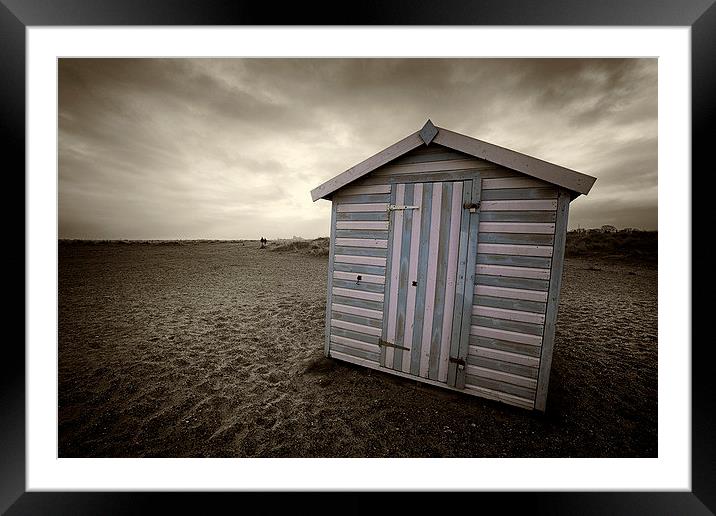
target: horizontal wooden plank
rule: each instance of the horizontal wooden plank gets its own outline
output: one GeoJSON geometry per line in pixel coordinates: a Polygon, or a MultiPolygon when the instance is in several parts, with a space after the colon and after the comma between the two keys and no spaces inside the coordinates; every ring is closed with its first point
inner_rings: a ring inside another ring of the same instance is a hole
{"type": "Polygon", "coordinates": [[[363,326],[374,328],[380,328],[382,325],[382,320],[368,317],[351,314],[334,310],[331,315],[332,319],[343,322],[357,324],[363,326]]]}
{"type": "Polygon", "coordinates": [[[515,266],[510,266],[483,264],[476,264],[476,273],[486,275],[507,277],[549,280],[550,274],[550,269],[515,266]]]}
{"type": "Polygon", "coordinates": [[[341,254],[336,254],[334,257],[334,263],[358,264],[369,265],[384,267],[386,266],[386,257],[362,256],[347,255],[341,254]]]}
{"type": "Polygon", "coordinates": [[[544,313],[524,312],[526,311],[513,310],[477,305],[473,305],[472,310],[473,315],[484,317],[491,317],[501,319],[538,324],[543,326],[545,317],[544,313]]]}
{"type": "Polygon", "coordinates": [[[387,240],[375,239],[368,239],[346,238],[336,238],[336,242],[335,242],[337,246],[352,247],[379,248],[387,248],[387,240]]]}
{"type": "Polygon", "coordinates": [[[498,244],[512,244],[525,245],[552,246],[554,241],[554,234],[538,234],[532,233],[528,234],[522,233],[494,233],[480,232],[478,236],[479,243],[498,244]]]}
{"type": "Polygon", "coordinates": [[[422,173],[472,169],[492,168],[494,165],[486,161],[473,158],[464,159],[448,160],[433,162],[414,163],[401,165],[395,165],[387,164],[372,172],[374,176],[402,175],[405,174],[418,174],[422,173]]]}
{"type": "Polygon", "coordinates": [[[538,291],[527,289],[510,288],[493,286],[479,284],[475,286],[474,292],[476,296],[488,296],[520,300],[543,302],[547,302],[547,293],[544,291],[538,291]]]}
{"type": "Polygon", "coordinates": [[[342,336],[331,334],[330,337],[330,341],[337,344],[369,352],[376,353],[380,353],[380,346],[376,344],[372,344],[342,336]]]}
{"type": "Polygon", "coordinates": [[[334,263],[333,267],[334,271],[340,271],[357,273],[361,273],[372,274],[380,276],[385,276],[385,266],[377,266],[361,264],[347,263],[334,263]]]}
{"type": "Polygon", "coordinates": [[[469,345],[471,346],[487,348],[533,357],[539,359],[541,351],[541,346],[537,346],[506,341],[493,338],[489,338],[471,335],[469,338],[469,345]]]}
{"type": "MultiPolygon", "coordinates": [[[[387,176],[368,176],[362,181],[366,184],[382,184],[387,183],[394,184],[398,183],[433,182],[458,181],[457,180],[473,179],[479,171],[471,168],[466,170],[457,170],[442,172],[435,172],[420,174],[406,174],[387,176]]],[[[479,170],[480,177],[502,177],[512,175],[511,172],[495,168],[479,170]]]]}
{"type": "Polygon", "coordinates": [[[337,221],[387,221],[389,218],[389,214],[386,210],[385,212],[363,212],[341,213],[336,213],[337,221]]]}
{"type": "Polygon", "coordinates": [[[387,256],[387,249],[383,248],[365,248],[346,246],[335,246],[335,252],[337,255],[366,256],[386,258],[387,256]]]}
{"type": "MultiPolygon", "coordinates": [[[[399,158],[391,162],[390,165],[404,165],[413,163],[434,162],[463,159],[477,159],[462,153],[444,148],[444,150],[418,153],[414,151],[399,158]]],[[[430,147],[426,147],[426,149],[430,149],[430,147]]]]}
{"type": "Polygon", "coordinates": [[[487,328],[498,329],[520,333],[539,336],[541,338],[544,331],[544,326],[540,324],[536,324],[511,320],[489,317],[477,316],[473,315],[471,319],[471,325],[487,328]]]}
{"type": "Polygon", "coordinates": [[[544,269],[549,269],[551,266],[551,257],[522,256],[518,256],[503,254],[477,254],[477,264],[498,265],[502,265],[520,267],[528,267],[544,269]]]}
{"type": "Polygon", "coordinates": [[[481,201],[480,212],[495,211],[555,211],[557,207],[557,199],[553,200],[499,200],[481,201]]]}
{"type": "Polygon", "coordinates": [[[496,380],[490,378],[486,378],[469,374],[466,374],[466,390],[485,388],[504,393],[508,395],[518,396],[522,399],[529,400],[534,400],[535,394],[535,390],[527,387],[518,386],[513,384],[496,380]]]}
{"type": "Polygon", "coordinates": [[[346,353],[338,352],[340,351],[331,350],[330,357],[336,359],[355,364],[369,367],[373,366],[375,368],[379,367],[379,363],[378,360],[372,360],[360,358],[351,355],[346,353]]]}
{"type": "Polygon", "coordinates": [[[547,292],[549,285],[549,280],[544,280],[519,278],[500,276],[495,276],[480,274],[475,275],[475,284],[507,288],[541,291],[547,292]]]}
{"type": "Polygon", "coordinates": [[[533,301],[510,299],[487,296],[474,296],[473,301],[476,306],[482,306],[498,308],[544,314],[546,310],[546,303],[533,301]]]}
{"type": "Polygon", "coordinates": [[[334,195],[339,196],[357,195],[368,194],[389,194],[391,191],[391,186],[389,185],[356,186],[350,186],[350,185],[341,189],[334,193],[334,195]]]}
{"type": "Polygon", "coordinates": [[[341,230],[345,229],[350,230],[350,229],[357,230],[388,230],[389,226],[389,221],[340,221],[340,220],[336,222],[336,229],[341,230]]]}
{"type": "Polygon", "coordinates": [[[553,250],[552,246],[538,245],[501,244],[478,243],[478,256],[487,254],[504,255],[528,256],[547,257],[551,257],[553,250]]]}
{"type": "Polygon", "coordinates": [[[330,334],[337,335],[345,337],[375,345],[378,345],[380,340],[379,336],[371,335],[341,328],[331,327],[330,330],[330,334]]]}
{"type": "Polygon", "coordinates": [[[484,201],[507,200],[547,199],[556,199],[558,195],[558,190],[555,188],[534,188],[520,189],[517,188],[513,189],[486,190],[482,192],[481,199],[484,201]]]}
{"type": "Polygon", "coordinates": [[[338,238],[353,238],[376,239],[380,239],[387,240],[388,236],[388,230],[367,230],[345,229],[340,230],[336,230],[335,235],[338,238]]]}
{"type": "Polygon", "coordinates": [[[387,211],[388,203],[370,203],[368,204],[338,204],[337,208],[337,212],[374,212],[387,211]]]}
{"type": "Polygon", "coordinates": [[[337,312],[341,312],[354,315],[376,319],[382,319],[383,313],[382,311],[374,310],[336,303],[334,302],[331,306],[332,310],[337,312]]]}
{"type": "Polygon", "coordinates": [[[535,346],[541,346],[541,335],[536,335],[528,334],[488,327],[471,325],[470,334],[480,337],[494,338],[502,340],[524,344],[529,344],[535,346]]]}
{"type": "Polygon", "coordinates": [[[536,379],[523,377],[524,376],[509,373],[472,365],[466,365],[466,374],[473,376],[490,379],[515,385],[531,389],[536,389],[536,379]]]}
{"type": "Polygon", "coordinates": [[[371,352],[343,345],[336,343],[331,343],[330,349],[334,352],[354,356],[362,359],[369,360],[373,362],[378,362],[379,358],[379,352],[371,352]]]}
{"type": "Polygon", "coordinates": [[[522,177],[486,179],[482,181],[482,189],[485,190],[523,188],[554,188],[553,184],[547,182],[532,178],[521,176],[522,177]]]}
{"type": "Polygon", "coordinates": [[[361,299],[370,300],[383,302],[384,298],[384,294],[372,292],[356,290],[344,288],[340,288],[334,287],[332,291],[334,295],[338,295],[340,296],[361,299]]]}
{"type": "Polygon", "coordinates": [[[510,222],[479,222],[479,231],[489,233],[527,233],[550,234],[554,234],[555,230],[555,224],[551,223],[532,223],[510,222]]]}
{"type": "Polygon", "coordinates": [[[534,409],[534,403],[533,398],[528,399],[515,395],[502,392],[476,385],[466,383],[464,392],[468,394],[474,394],[478,396],[498,401],[530,410],[534,409]]]}
{"type": "Polygon", "coordinates": [[[381,336],[381,328],[377,328],[355,323],[335,319],[331,319],[331,327],[347,329],[352,331],[369,335],[377,336],[381,336]]]}
{"type": "Polygon", "coordinates": [[[355,280],[351,280],[337,279],[334,276],[333,281],[333,285],[337,287],[353,290],[365,291],[378,293],[379,292],[383,292],[384,286],[380,284],[375,284],[363,282],[362,281],[357,283],[355,280]]]}
{"type": "Polygon", "coordinates": [[[472,356],[486,358],[533,367],[535,368],[539,366],[540,357],[534,356],[528,356],[523,354],[484,347],[470,345],[468,352],[468,357],[472,356]]]}
{"type": "Polygon", "coordinates": [[[359,195],[348,195],[334,196],[331,200],[339,205],[348,204],[357,204],[380,203],[389,203],[390,198],[390,194],[363,194],[359,195]]]}
{"type": "Polygon", "coordinates": [[[385,282],[385,277],[382,275],[375,275],[363,273],[353,272],[340,271],[336,270],[333,274],[333,278],[340,279],[357,282],[356,281],[362,282],[378,284],[383,285],[385,282]],[[360,276],[360,280],[358,280],[358,276],[360,276]]]}
{"type": "Polygon", "coordinates": [[[538,368],[521,364],[518,364],[480,356],[470,355],[468,354],[466,361],[467,365],[486,369],[498,372],[506,373],[529,379],[536,379],[538,374],[538,368]]]}
{"type": "Polygon", "coordinates": [[[332,302],[340,304],[345,305],[362,308],[365,308],[376,311],[381,312],[383,311],[383,303],[379,301],[375,301],[362,299],[353,298],[335,295],[332,295],[332,302]]]}
{"type": "Polygon", "coordinates": [[[480,213],[480,222],[556,222],[556,211],[489,211],[480,213]]]}

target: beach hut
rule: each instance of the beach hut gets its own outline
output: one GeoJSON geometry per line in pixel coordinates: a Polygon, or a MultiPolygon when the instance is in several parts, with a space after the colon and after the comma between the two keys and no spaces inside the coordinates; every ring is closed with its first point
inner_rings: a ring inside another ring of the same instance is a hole
{"type": "Polygon", "coordinates": [[[570,201],[589,192],[596,178],[443,128],[428,120],[423,128],[311,190],[312,200],[329,199],[332,203],[325,350],[326,356],[450,389],[540,411],[545,410],[552,355],[570,201]]]}

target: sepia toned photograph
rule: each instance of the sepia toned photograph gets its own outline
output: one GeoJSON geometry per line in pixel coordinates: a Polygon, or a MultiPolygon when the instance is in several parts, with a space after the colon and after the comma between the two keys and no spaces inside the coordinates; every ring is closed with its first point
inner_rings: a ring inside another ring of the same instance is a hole
{"type": "Polygon", "coordinates": [[[58,66],[58,457],[658,457],[657,58],[623,58],[59,58],[58,66]]]}

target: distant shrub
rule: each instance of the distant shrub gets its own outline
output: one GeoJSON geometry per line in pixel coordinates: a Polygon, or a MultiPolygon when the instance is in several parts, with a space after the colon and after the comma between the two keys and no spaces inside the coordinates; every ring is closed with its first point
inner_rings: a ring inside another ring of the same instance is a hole
{"type": "Polygon", "coordinates": [[[323,238],[319,238],[312,241],[309,249],[309,253],[313,255],[320,256],[328,256],[330,247],[330,240],[327,236],[323,238]]]}
{"type": "MultiPolygon", "coordinates": [[[[294,237],[290,239],[286,238],[281,238],[269,241],[268,248],[271,251],[286,252],[296,252],[300,251],[321,256],[321,250],[323,246],[319,241],[328,239],[324,239],[318,238],[314,240],[309,240],[299,237],[294,237]]],[[[326,244],[326,249],[328,249],[328,245],[326,244]]],[[[328,254],[326,251],[326,257],[328,254]]]]}
{"type": "Polygon", "coordinates": [[[637,258],[651,260],[656,260],[658,251],[658,232],[633,230],[627,231],[603,232],[599,230],[583,230],[569,231],[567,235],[565,252],[567,256],[579,256],[606,255],[637,258]]]}

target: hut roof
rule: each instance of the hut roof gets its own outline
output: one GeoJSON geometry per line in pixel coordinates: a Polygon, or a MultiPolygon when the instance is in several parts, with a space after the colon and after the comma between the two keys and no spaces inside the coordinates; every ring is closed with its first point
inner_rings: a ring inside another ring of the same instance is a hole
{"type": "Polygon", "coordinates": [[[573,198],[581,194],[587,194],[596,180],[596,178],[537,158],[436,126],[430,120],[419,130],[325,182],[311,191],[313,201],[330,197],[333,192],[362,177],[381,166],[423,145],[435,143],[525,174],[532,177],[546,181],[570,190],[573,198]]]}

